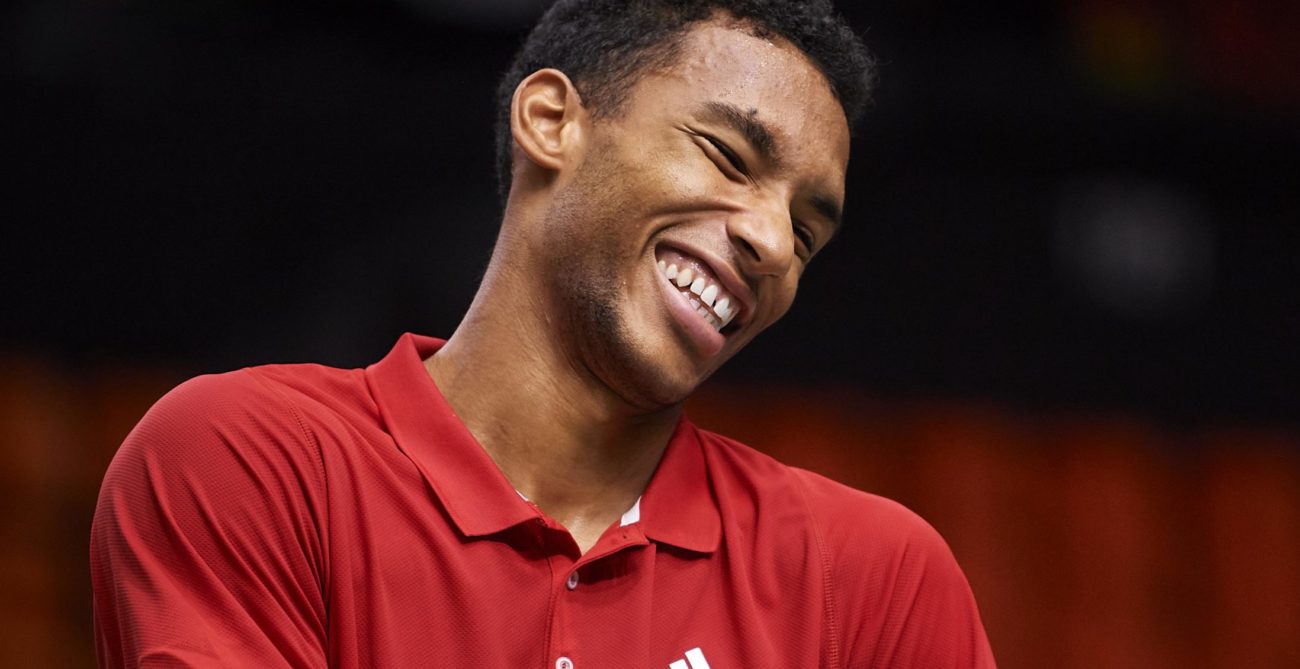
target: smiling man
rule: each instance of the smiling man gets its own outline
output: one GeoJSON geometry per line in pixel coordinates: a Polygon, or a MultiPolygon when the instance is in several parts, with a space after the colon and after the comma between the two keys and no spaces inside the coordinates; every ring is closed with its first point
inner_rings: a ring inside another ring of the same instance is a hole
{"type": "Polygon", "coordinates": [[[130,435],[105,476],[91,543],[98,652],[102,666],[269,667],[472,667],[735,669],[814,667],[989,667],[994,663],[968,586],[943,540],[923,521],[899,505],[782,464],[688,422],[680,404],[716,369],[789,309],[804,268],[835,234],[843,201],[851,121],[862,108],[870,79],[870,61],[856,36],[822,3],[559,0],[533,31],[503,83],[499,133],[505,212],[491,261],[472,307],[447,342],[406,334],[385,359],[361,371],[301,365],[262,366],[190,380],[160,400],[130,435]]]}

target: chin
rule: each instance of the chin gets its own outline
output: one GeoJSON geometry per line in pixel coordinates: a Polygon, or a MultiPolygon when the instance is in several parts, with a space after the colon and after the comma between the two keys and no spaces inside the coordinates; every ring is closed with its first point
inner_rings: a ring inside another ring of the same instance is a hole
{"type": "MultiPolygon", "coordinates": [[[[639,304],[639,300],[630,300],[611,284],[592,280],[576,280],[565,284],[569,289],[563,292],[562,308],[570,314],[567,330],[570,347],[587,370],[627,404],[642,411],[655,411],[679,405],[688,398],[713,371],[720,359],[709,362],[692,353],[692,344],[683,337],[675,336],[673,323],[665,317],[649,316],[642,310],[631,310],[628,304],[639,304]]],[[[600,276],[602,271],[585,274],[600,276]]]]}
{"type": "Polygon", "coordinates": [[[651,411],[672,407],[685,401],[708,376],[708,372],[698,368],[698,363],[684,357],[679,343],[649,341],[633,334],[635,329],[626,326],[626,321],[606,312],[606,317],[594,320],[600,327],[586,329],[583,359],[589,370],[626,403],[636,408],[651,411]]]}
{"type": "Polygon", "coordinates": [[[680,404],[689,397],[707,376],[683,361],[673,361],[674,356],[661,354],[655,347],[639,342],[625,340],[614,344],[606,354],[601,356],[593,369],[606,385],[630,405],[647,410],[663,409],[680,404]]]}

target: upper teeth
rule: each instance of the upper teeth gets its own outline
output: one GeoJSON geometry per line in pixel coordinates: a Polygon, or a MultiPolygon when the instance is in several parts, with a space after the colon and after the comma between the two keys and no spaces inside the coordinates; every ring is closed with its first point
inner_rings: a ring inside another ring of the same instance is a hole
{"type": "Polygon", "coordinates": [[[689,297],[688,304],[718,331],[726,326],[735,316],[738,310],[733,308],[733,302],[728,293],[705,272],[696,270],[689,266],[683,266],[660,259],[657,263],[660,272],[680,289],[689,290],[690,296],[683,292],[683,297],[689,297]]]}

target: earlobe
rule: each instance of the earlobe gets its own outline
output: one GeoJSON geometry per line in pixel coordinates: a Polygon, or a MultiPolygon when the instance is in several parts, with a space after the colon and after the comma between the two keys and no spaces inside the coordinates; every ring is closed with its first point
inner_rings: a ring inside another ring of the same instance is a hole
{"type": "Polygon", "coordinates": [[[558,70],[547,68],[535,72],[522,80],[515,91],[511,107],[511,130],[516,145],[531,162],[546,170],[558,171],[564,167],[583,140],[584,109],[577,91],[568,76],[558,70]]]}

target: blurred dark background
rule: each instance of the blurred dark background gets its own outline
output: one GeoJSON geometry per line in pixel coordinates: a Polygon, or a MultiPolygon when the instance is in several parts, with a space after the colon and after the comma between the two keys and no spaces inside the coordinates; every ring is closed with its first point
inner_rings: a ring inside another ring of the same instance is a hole
{"type": "MultiPolygon", "coordinates": [[[[809,270],[792,313],[711,381],[698,412],[741,433],[755,407],[857,408],[821,418],[865,439],[833,463],[811,447],[775,444],[750,426],[754,443],[845,480],[898,497],[924,513],[949,536],[983,603],[995,648],[1006,666],[1059,666],[1071,656],[1085,666],[1208,666],[1258,629],[1251,618],[1181,624],[1191,599],[1179,585],[1210,577],[1219,567],[1176,569],[1186,580],[1154,587],[1152,610],[1167,644],[1105,655],[1075,655],[1091,641],[1056,644],[1030,639],[1006,580],[1038,583],[998,569],[1025,544],[983,549],[960,515],[944,516],[956,493],[915,487],[927,466],[955,441],[1004,455],[1009,479],[985,473],[968,502],[1041,485],[1069,453],[1108,454],[1078,478],[1083,501],[1114,480],[1134,481],[1133,491],[1165,490],[1156,508],[1189,515],[1223,471],[1244,471],[1224,491],[1274,490],[1242,513],[1276,520],[1263,548],[1281,571],[1268,641],[1253,666],[1300,665],[1300,587],[1296,531],[1300,413],[1300,115],[1300,7],[1297,3],[1084,0],[992,5],[933,1],[839,4],[882,62],[875,107],[856,131],[844,232],[809,270]],[[937,441],[881,441],[863,416],[912,436],[953,422],[966,426],[937,441]],[[1194,640],[1228,628],[1237,629],[1208,651],[1194,640]],[[1155,471],[1164,488],[1124,475],[1155,471]]],[[[516,0],[299,3],[25,0],[2,11],[6,241],[0,245],[0,360],[5,364],[3,478],[7,538],[29,547],[0,555],[11,576],[3,608],[13,666],[84,666],[91,652],[84,547],[98,479],[116,444],[153,399],[187,375],[268,362],[312,361],[359,367],[380,358],[403,330],[446,336],[467,307],[491,248],[498,217],[492,154],[495,81],[545,1],[516,0]]],[[[1003,519],[1028,543],[1062,531],[1051,515],[1032,522],[1014,513],[1003,519]]],[[[1164,557],[1203,551],[1219,539],[1203,533],[1157,540],[1164,557]]],[[[1074,549],[1059,541],[1019,561],[1030,568],[1074,549]]],[[[1051,491],[1002,499],[1011,510],[1051,491]]],[[[1112,559],[1132,564],[1122,541],[1112,559]]],[[[1163,518],[1147,529],[1172,532],[1163,518]]]]}

